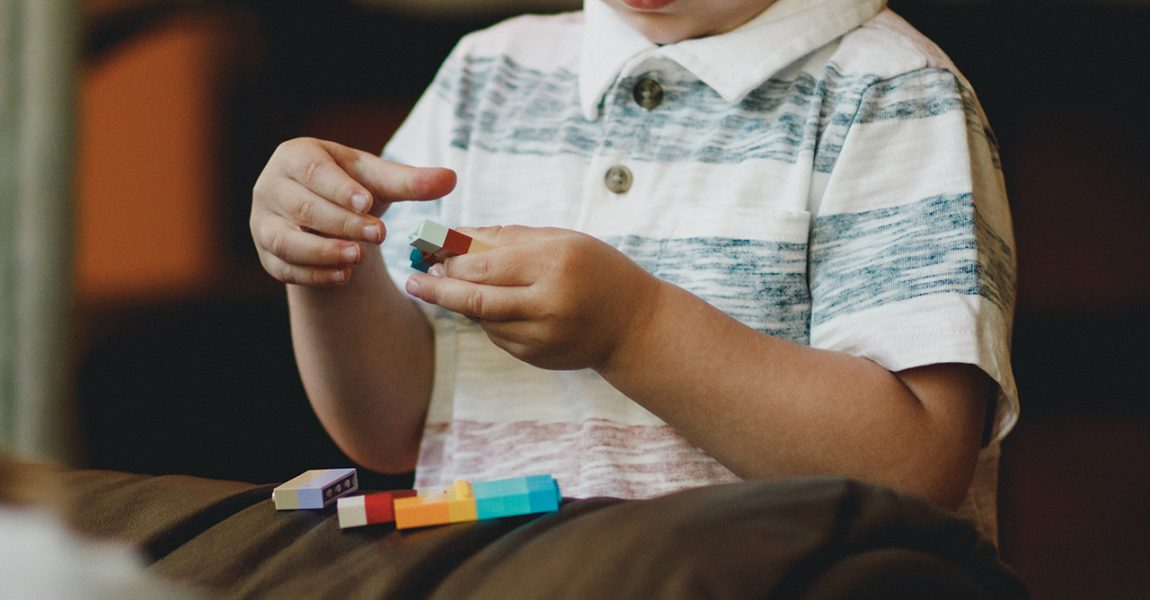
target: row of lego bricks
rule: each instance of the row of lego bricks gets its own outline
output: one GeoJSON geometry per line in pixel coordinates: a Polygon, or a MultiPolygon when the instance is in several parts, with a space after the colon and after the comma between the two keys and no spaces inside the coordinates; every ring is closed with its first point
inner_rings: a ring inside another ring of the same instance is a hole
{"type": "Polygon", "coordinates": [[[551,512],[557,511],[561,497],[557,482],[549,474],[476,482],[461,480],[444,487],[399,490],[352,496],[359,488],[355,469],[330,469],[308,471],[273,489],[272,498],[277,510],[322,509],[336,502],[340,528],[346,528],[394,522],[397,529],[403,529],[551,512]]]}

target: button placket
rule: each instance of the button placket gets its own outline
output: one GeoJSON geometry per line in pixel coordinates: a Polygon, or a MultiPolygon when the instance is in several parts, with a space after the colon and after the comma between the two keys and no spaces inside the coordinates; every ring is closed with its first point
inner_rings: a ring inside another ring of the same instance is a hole
{"type": "MultiPolygon", "coordinates": [[[[659,71],[652,68],[652,56],[646,56],[623,69],[616,87],[609,95],[602,114],[604,131],[608,136],[615,127],[611,126],[616,119],[643,119],[628,104],[632,102],[649,112],[661,105],[665,98],[665,91],[657,76],[659,71]],[[629,78],[627,73],[646,73],[632,80],[630,89],[619,85],[629,78]]],[[[611,194],[617,197],[625,195],[632,190],[635,182],[635,175],[625,163],[630,153],[629,148],[634,146],[638,140],[631,136],[610,138],[601,140],[599,153],[593,163],[599,163],[602,185],[611,194]]]]}
{"type": "MultiPolygon", "coordinates": [[[[633,143],[633,139],[616,135],[602,140],[599,153],[594,162],[598,163],[597,169],[600,174],[599,185],[613,196],[622,196],[631,190],[634,180],[634,174],[624,163],[628,154],[628,149],[633,143]]],[[[610,136],[616,119],[628,119],[628,110],[625,105],[629,98],[626,88],[616,88],[615,102],[607,102],[607,108],[604,112],[604,133],[610,136]]]]}

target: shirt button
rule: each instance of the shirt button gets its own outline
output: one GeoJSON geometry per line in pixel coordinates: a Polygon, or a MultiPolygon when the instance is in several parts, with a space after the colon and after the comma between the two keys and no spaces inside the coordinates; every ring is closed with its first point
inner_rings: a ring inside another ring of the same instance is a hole
{"type": "Polygon", "coordinates": [[[664,96],[664,90],[657,80],[648,76],[640,79],[633,88],[633,98],[640,106],[648,110],[652,110],[661,104],[664,96]]]}
{"type": "Polygon", "coordinates": [[[627,167],[620,165],[614,165],[607,170],[604,179],[605,185],[612,193],[620,195],[625,194],[632,187],[633,177],[631,172],[627,167]]]}

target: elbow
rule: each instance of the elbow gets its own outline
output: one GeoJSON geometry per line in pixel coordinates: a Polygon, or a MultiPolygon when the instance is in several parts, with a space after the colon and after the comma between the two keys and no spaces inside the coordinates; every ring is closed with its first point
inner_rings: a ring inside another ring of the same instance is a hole
{"type": "Polygon", "coordinates": [[[344,423],[324,423],[325,429],[338,448],[357,465],[371,471],[384,474],[401,474],[413,471],[417,461],[423,430],[419,427],[404,431],[385,431],[348,426],[344,423]]]}
{"type": "Polygon", "coordinates": [[[971,476],[963,477],[956,476],[944,478],[935,478],[941,480],[931,482],[921,487],[917,495],[934,505],[950,510],[956,510],[963,502],[967,494],[971,480],[971,476]]]}
{"type": "Polygon", "coordinates": [[[936,454],[926,453],[917,457],[912,468],[896,481],[895,488],[925,500],[930,503],[949,510],[956,510],[965,500],[972,481],[977,460],[977,450],[971,453],[950,451],[936,454]]]}
{"type": "Polygon", "coordinates": [[[351,445],[345,445],[337,441],[337,444],[346,456],[359,466],[373,472],[390,475],[408,473],[414,470],[418,454],[418,445],[409,448],[405,447],[363,447],[351,445]]]}

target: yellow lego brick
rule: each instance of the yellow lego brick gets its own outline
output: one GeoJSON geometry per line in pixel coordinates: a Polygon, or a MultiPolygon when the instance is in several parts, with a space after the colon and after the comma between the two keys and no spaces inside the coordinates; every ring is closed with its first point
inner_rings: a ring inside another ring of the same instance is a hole
{"type": "Polygon", "coordinates": [[[470,482],[463,480],[454,481],[453,487],[448,490],[447,499],[450,520],[454,523],[476,521],[478,517],[477,507],[470,482]]]}
{"type": "Polygon", "coordinates": [[[492,248],[492,246],[472,237],[471,244],[469,248],[468,253],[473,253],[480,252],[488,250],[492,248]]]}

